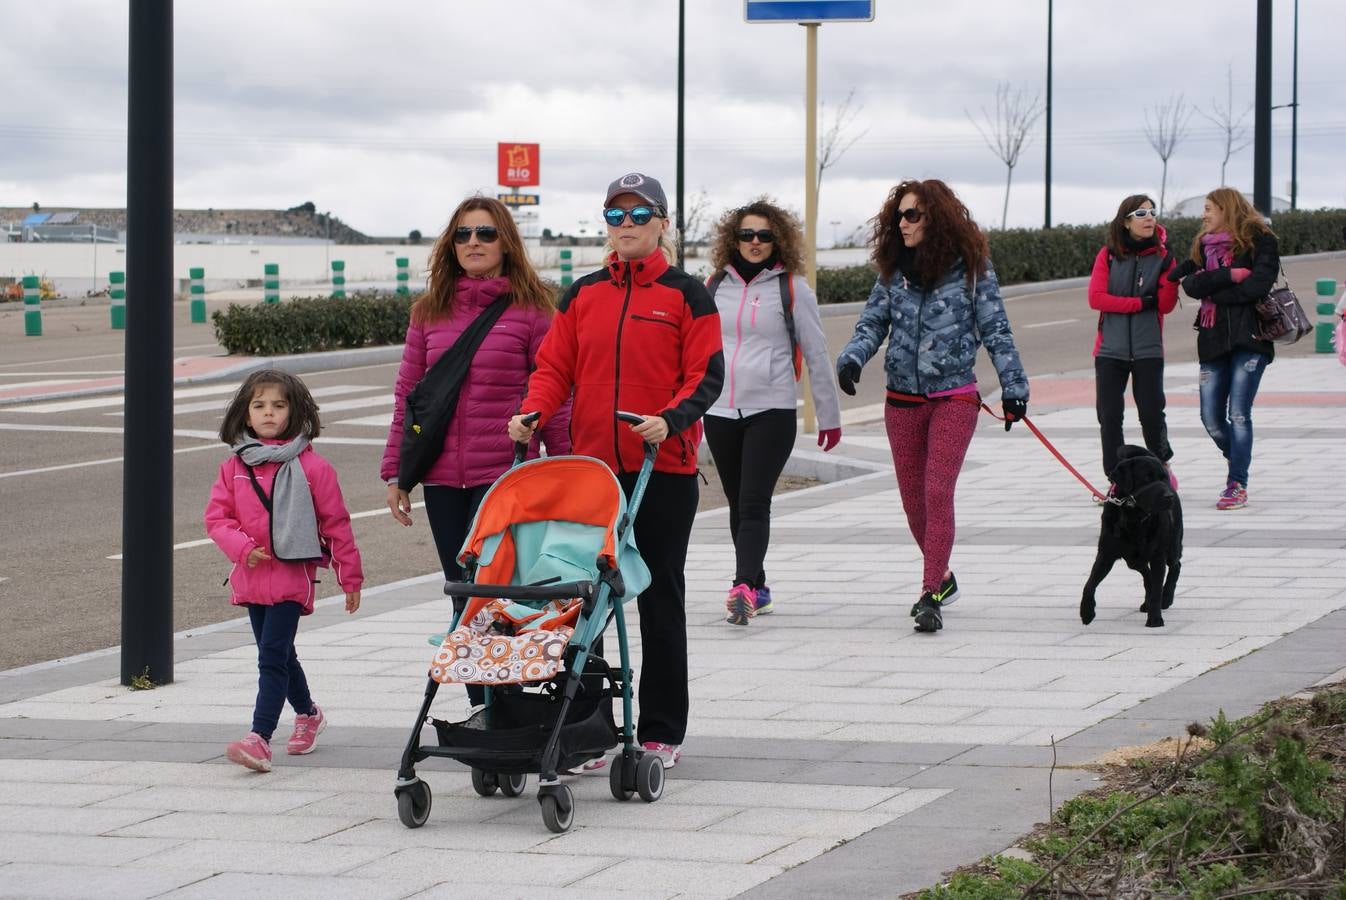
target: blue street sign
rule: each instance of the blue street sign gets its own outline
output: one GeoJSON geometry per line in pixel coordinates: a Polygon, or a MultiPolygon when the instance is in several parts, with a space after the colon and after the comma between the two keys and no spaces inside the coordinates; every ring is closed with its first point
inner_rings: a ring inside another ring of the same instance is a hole
{"type": "Polygon", "coordinates": [[[745,0],[745,20],[749,23],[772,23],[835,22],[842,21],[865,22],[874,20],[876,0],[745,0]]]}

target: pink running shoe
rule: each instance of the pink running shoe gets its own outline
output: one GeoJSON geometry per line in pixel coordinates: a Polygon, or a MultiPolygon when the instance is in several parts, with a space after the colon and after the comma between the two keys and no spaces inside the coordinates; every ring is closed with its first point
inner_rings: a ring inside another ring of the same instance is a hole
{"type": "Polygon", "coordinates": [[[315,703],[313,707],[314,713],[310,715],[296,715],[293,733],[288,740],[286,746],[287,753],[291,755],[303,755],[314,751],[317,737],[326,727],[327,721],[320,707],[315,703]]]}
{"type": "Polygon", "coordinates": [[[726,599],[727,616],[726,621],[731,624],[740,625],[747,625],[749,620],[755,616],[757,612],[756,608],[757,592],[746,583],[738,583],[731,588],[726,599]]]}
{"type": "Polygon", "coordinates": [[[1216,505],[1216,510],[1232,510],[1246,507],[1248,500],[1246,488],[1243,484],[1235,481],[1229,481],[1225,491],[1220,495],[1216,505]]]}
{"type": "Polygon", "coordinates": [[[670,769],[674,767],[680,758],[680,745],[671,745],[662,743],[646,741],[641,746],[646,753],[652,753],[660,758],[664,769],[670,769]]]}
{"type": "Polygon", "coordinates": [[[230,761],[257,772],[269,772],[272,768],[272,752],[268,741],[254,732],[249,732],[242,740],[231,743],[227,748],[226,755],[230,761]]]}

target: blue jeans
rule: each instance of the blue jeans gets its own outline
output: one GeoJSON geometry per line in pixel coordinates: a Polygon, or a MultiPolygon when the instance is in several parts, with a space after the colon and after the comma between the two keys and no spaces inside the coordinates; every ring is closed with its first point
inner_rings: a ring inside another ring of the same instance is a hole
{"type": "Polygon", "coordinates": [[[297,714],[312,715],[313,705],[305,675],[296,654],[294,643],[302,607],[298,602],[285,601],[272,605],[246,605],[258,649],[259,684],[251,730],[270,741],[287,699],[297,714]]]}
{"type": "Polygon", "coordinates": [[[1269,359],[1266,355],[1244,350],[1236,350],[1218,359],[1200,364],[1199,386],[1201,420],[1209,435],[1228,461],[1228,480],[1247,485],[1253,442],[1252,406],[1264,371],[1269,359]]]}

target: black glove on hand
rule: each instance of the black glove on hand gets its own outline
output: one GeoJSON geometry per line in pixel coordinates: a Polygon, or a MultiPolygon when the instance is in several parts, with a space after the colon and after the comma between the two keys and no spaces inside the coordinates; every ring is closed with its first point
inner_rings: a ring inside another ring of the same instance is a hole
{"type": "Polygon", "coordinates": [[[855,384],[860,380],[860,366],[852,361],[838,363],[837,373],[838,383],[842,391],[851,396],[855,396],[856,392],[855,384]]]}
{"type": "Polygon", "coordinates": [[[1141,296],[1141,311],[1157,310],[1158,302],[1158,296],[1152,293],[1141,296]]]}
{"type": "Polygon", "coordinates": [[[1026,401],[1017,399],[1004,399],[1002,402],[1002,409],[1005,421],[1005,431],[1009,431],[1014,421],[1024,418],[1026,415],[1027,405],[1026,401]]]}
{"type": "Polygon", "coordinates": [[[1189,275],[1194,274],[1198,269],[1198,264],[1189,258],[1170,269],[1166,277],[1169,282],[1178,282],[1189,275]]]}

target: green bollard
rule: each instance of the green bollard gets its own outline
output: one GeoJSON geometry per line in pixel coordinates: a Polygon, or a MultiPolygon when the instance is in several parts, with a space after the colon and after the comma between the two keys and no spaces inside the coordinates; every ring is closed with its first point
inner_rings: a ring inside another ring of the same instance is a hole
{"type": "Polygon", "coordinates": [[[560,252],[560,285],[563,289],[569,287],[573,282],[572,250],[566,249],[562,249],[560,252]]]}
{"type": "Polygon", "coordinates": [[[396,293],[400,296],[409,296],[409,258],[399,256],[396,260],[397,271],[396,278],[397,282],[396,293]]]}
{"type": "Polygon", "coordinates": [[[29,275],[22,278],[24,305],[24,322],[25,336],[42,336],[41,301],[41,293],[40,278],[35,275],[29,275]]]}
{"type": "Polygon", "coordinates": [[[120,271],[109,272],[110,322],[111,328],[115,330],[123,330],[126,326],[126,304],[125,273],[120,271]]]}
{"type": "Polygon", "coordinates": [[[335,299],[343,299],[346,297],[345,286],[345,277],[344,273],[345,263],[343,260],[331,260],[333,290],[331,296],[335,299]]]}
{"type": "Polygon", "coordinates": [[[1333,337],[1336,321],[1336,304],[1334,299],[1336,292],[1336,280],[1324,278],[1316,280],[1317,308],[1317,321],[1315,327],[1315,353],[1334,353],[1333,337]]]}
{"type": "Polygon", "coordinates": [[[190,282],[189,286],[190,306],[190,322],[199,324],[206,323],[207,319],[206,312],[206,305],[204,295],[204,268],[192,266],[189,270],[190,282]]]}
{"type": "Polygon", "coordinates": [[[278,263],[264,263],[264,301],[268,303],[279,303],[280,298],[279,293],[280,286],[279,267],[278,263]]]}

